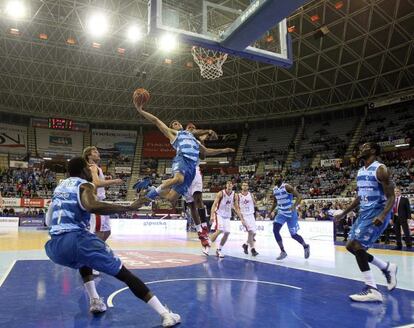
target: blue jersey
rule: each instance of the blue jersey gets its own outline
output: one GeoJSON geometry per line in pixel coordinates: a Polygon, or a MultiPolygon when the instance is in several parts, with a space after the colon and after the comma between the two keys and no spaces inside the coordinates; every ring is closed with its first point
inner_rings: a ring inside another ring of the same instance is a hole
{"type": "Polygon", "coordinates": [[[368,168],[363,167],[358,171],[357,178],[357,186],[358,196],[360,199],[360,215],[366,216],[370,212],[378,212],[378,210],[383,210],[385,206],[386,198],[381,183],[377,179],[376,173],[379,166],[384,165],[375,160],[368,168]]]}
{"type": "Polygon", "coordinates": [[[56,188],[54,191],[49,211],[51,211],[51,224],[50,235],[58,235],[66,232],[84,230],[89,226],[90,214],[83,207],[80,201],[80,187],[81,185],[89,182],[83,179],[75,177],[71,177],[62,181],[56,188]]]}
{"type": "Polygon", "coordinates": [[[176,151],[177,156],[182,156],[187,158],[194,162],[198,162],[199,158],[199,144],[194,136],[189,132],[184,130],[180,130],[177,134],[176,138],[172,144],[173,147],[176,151]]]}
{"type": "Polygon", "coordinates": [[[280,187],[275,186],[273,190],[273,194],[275,198],[277,201],[277,206],[278,214],[285,215],[289,215],[293,214],[291,209],[293,204],[293,194],[286,192],[286,188],[284,183],[282,183],[280,187]]]}

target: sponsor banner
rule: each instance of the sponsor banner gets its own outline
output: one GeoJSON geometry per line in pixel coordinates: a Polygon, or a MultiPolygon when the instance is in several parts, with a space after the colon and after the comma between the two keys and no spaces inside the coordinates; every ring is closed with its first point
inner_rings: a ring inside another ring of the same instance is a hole
{"type": "Polygon", "coordinates": [[[334,159],[327,159],[321,160],[321,166],[324,167],[332,167],[330,166],[340,167],[341,163],[342,163],[342,159],[338,158],[334,159]]]}
{"type": "Polygon", "coordinates": [[[114,235],[146,235],[163,234],[186,235],[186,231],[187,221],[183,219],[181,220],[167,219],[169,220],[149,219],[111,219],[111,230],[114,235]]]}
{"type": "Polygon", "coordinates": [[[143,154],[142,152],[144,158],[173,158],[176,153],[174,149],[171,145],[169,140],[162,133],[158,131],[149,131],[144,134],[143,149],[143,154]]]}
{"type": "Polygon", "coordinates": [[[132,168],[130,167],[125,166],[121,167],[115,167],[115,173],[120,174],[122,173],[127,174],[131,174],[132,170],[132,168]]]}
{"type": "MultiPolygon", "coordinates": [[[[300,228],[299,233],[305,240],[317,240],[334,241],[334,231],[333,222],[330,221],[316,222],[299,221],[300,228]]],[[[273,231],[273,221],[256,221],[257,230],[256,232],[257,236],[262,237],[274,238],[273,231]]],[[[230,221],[230,228],[232,236],[237,235],[241,235],[246,239],[246,231],[244,227],[240,221],[230,221]]],[[[290,235],[287,225],[285,224],[280,231],[282,236],[287,238],[291,236],[290,235]]]]}
{"type": "Polygon", "coordinates": [[[386,106],[393,104],[398,103],[409,101],[414,99],[414,93],[410,93],[403,96],[397,97],[389,98],[368,103],[368,107],[371,109],[374,108],[378,108],[386,106]]]}
{"type": "Polygon", "coordinates": [[[346,202],[351,201],[355,198],[351,197],[340,197],[336,198],[322,198],[304,199],[302,202],[306,204],[306,205],[313,204],[321,202],[325,203],[332,202],[330,203],[341,202],[346,202]]]}
{"type": "Polygon", "coordinates": [[[36,128],[36,133],[37,149],[40,154],[49,155],[54,154],[77,155],[79,156],[82,152],[83,148],[83,132],[67,131],[55,130],[39,128],[36,128]]]}
{"type": "Polygon", "coordinates": [[[2,153],[27,154],[27,127],[25,126],[13,125],[0,123],[0,152],[2,153]]]}
{"type": "Polygon", "coordinates": [[[282,165],[280,164],[265,164],[265,170],[280,170],[282,169],[282,165]]]}
{"type": "Polygon", "coordinates": [[[29,167],[29,163],[24,161],[10,160],[10,162],[9,166],[12,168],[27,168],[29,167]]]}
{"type": "Polygon", "coordinates": [[[254,164],[252,165],[239,166],[239,172],[242,173],[247,173],[253,171],[253,173],[256,169],[256,165],[254,164]]]}
{"type": "Polygon", "coordinates": [[[203,201],[214,201],[215,197],[216,197],[216,193],[207,192],[203,192],[203,201]]]}
{"type": "Polygon", "coordinates": [[[43,227],[44,225],[44,218],[42,217],[20,217],[19,220],[19,226],[30,227],[43,227]]]}
{"type": "Polygon", "coordinates": [[[131,130],[116,130],[96,129],[92,129],[92,145],[96,146],[100,152],[101,158],[108,158],[115,159],[120,158],[124,160],[133,158],[135,151],[136,142],[137,136],[137,131],[131,130]]]}
{"type": "Polygon", "coordinates": [[[172,167],[166,167],[165,172],[165,174],[172,174],[172,167]]]}
{"type": "Polygon", "coordinates": [[[46,202],[44,202],[48,200],[38,198],[38,199],[33,198],[31,199],[25,198],[21,198],[20,201],[20,207],[28,207],[41,208],[45,207],[46,202]]]}
{"type": "Polygon", "coordinates": [[[0,228],[18,228],[19,222],[19,218],[17,217],[0,217],[0,228]]]}
{"type": "Polygon", "coordinates": [[[407,143],[405,139],[403,138],[399,139],[398,139],[390,141],[386,141],[378,142],[378,145],[384,150],[395,149],[394,146],[396,145],[405,144],[407,143]]]}
{"type": "Polygon", "coordinates": [[[20,207],[21,202],[20,198],[3,198],[3,208],[12,207],[20,207]]]}

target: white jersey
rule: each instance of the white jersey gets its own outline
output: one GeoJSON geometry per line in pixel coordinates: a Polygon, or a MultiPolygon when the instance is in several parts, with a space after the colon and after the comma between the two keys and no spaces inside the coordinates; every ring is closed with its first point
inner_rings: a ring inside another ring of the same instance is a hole
{"type": "Polygon", "coordinates": [[[240,209],[242,214],[254,214],[255,211],[254,206],[254,200],[251,193],[249,191],[246,196],[241,193],[238,194],[239,198],[239,203],[240,209]]]}
{"type": "Polygon", "coordinates": [[[233,207],[234,203],[234,196],[235,194],[233,190],[230,195],[227,194],[225,190],[221,190],[222,196],[217,207],[216,214],[224,218],[231,218],[231,211],[233,207]]]}
{"type": "MultiPolygon", "coordinates": [[[[96,191],[97,193],[97,198],[100,200],[104,200],[106,198],[105,189],[104,187],[98,187],[96,191]]],[[[101,168],[98,167],[98,176],[101,181],[104,181],[105,179],[105,177],[101,168]]]]}

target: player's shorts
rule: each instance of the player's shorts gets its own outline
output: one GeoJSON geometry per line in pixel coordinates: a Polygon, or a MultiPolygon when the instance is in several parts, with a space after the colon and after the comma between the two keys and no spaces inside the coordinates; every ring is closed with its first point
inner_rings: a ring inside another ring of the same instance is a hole
{"type": "Polygon", "coordinates": [[[211,228],[211,230],[219,230],[225,232],[230,232],[230,218],[222,217],[221,216],[217,214],[216,217],[216,219],[211,228]]]}
{"type": "Polygon", "coordinates": [[[383,209],[378,209],[365,214],[360,212],[360,214],[352,226],[351,230],[349,234],[349,240],[357,240],[367,249],[371,247],[376,242],[387,227],[391,219],[392,215],[392,211],[388,213],[382,225],[380,226],[374,226],[373,219],[382,212],[383,209]]]}
{"type": "Polygon", "coordinates": [[[193,196],[195,192],[202,192],[203,190],[203,185],[201,172],[200,172],[199,168],[196,168],[196,171],[195,176],[187,192],[185,197],[187,203],[191,203],[195,201],[194,200],[193,196]]]}
{"type": "Polygon", "coordinates": [[[287,223],[289,231],[291,235],[295,235],[300,228],[298,222],[298,215],[297,211],[291,211],[293,212],[289,215],[279,213],[275,216],[274,223],[278,223],[282,225],[285,223],[287,223]]]}
{"type": "Polygon", "coordinates": [[[99,232],[111,231],[110,220],[110,216],[106,215],[91,214],[90,217],[90,227],[89,231],[92,233],[99,232]]]}
{"type": "Polygon", "coordinates": [[[243,214],[242,212],[246,227],[247,231],[252,231],[254,234],[256,231],[256,222],[254,214],[243,214]]]}
{"type": "Polygon", "coordinates": [[[106,243],[93,234],[86,230],[79,231],[74,231],[52,236],[45,246],[46,253],[51,260],[55,263],[75,269],[78,269],[84,266],[89,267],[101,272],[114,276],[118,274],[122,266],[121,260],[117,257],[106,243]]]}
{"type": "Polygon", "coordinates": [[[186,194],[195,176],[197,163],[196,162],[185,157],[180,155],[173,158],[172,169],[173,174],[177,173],[181,173],[184,177],[183,183],[173,186],[172,189],[182,196],[186,194]]]}

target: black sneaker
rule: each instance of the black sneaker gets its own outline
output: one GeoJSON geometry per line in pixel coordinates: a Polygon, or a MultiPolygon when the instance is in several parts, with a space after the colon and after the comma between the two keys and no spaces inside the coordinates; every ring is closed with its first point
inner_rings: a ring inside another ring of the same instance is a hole
{"type": "Polygon", "coordinates": [[[252,257],[253,255],[254,257],[260,254],[253,248],[251,250],[252,257]]]}
{"type": "Polygon", "coordinates": [[[243,244],[242,247],[244,251],[245,254],[248,254],[248,245],[247,244],[243,244]]]}

